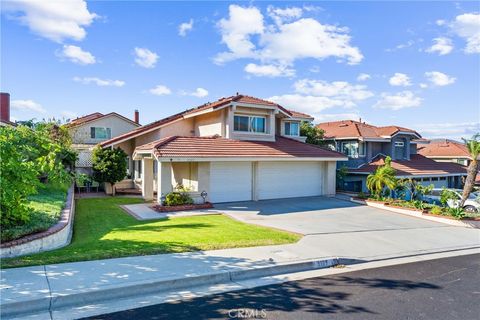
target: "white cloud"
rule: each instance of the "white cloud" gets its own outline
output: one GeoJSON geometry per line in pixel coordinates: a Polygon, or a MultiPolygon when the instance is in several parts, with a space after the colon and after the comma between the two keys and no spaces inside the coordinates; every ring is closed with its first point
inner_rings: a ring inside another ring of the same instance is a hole
{"type": "Polygon", "coordinates": [[[166,86],[162,85],[157,85],[157,86],[149,90],[150,93],[156,95],[160,96],[165,95],[169,95],[171,94],[171,90],[166,86]]]}
{"type": "Polygon", "coordinates": [[[12,101],[11,102],[11,107],[14,109],[21,111],[31,111],[39,113],[46,113],[46,110],[38,103],[32,100],[14,100],[12,101]]]}
{"type": "Polygon", "coordinates": [[[92,83],[97,85],[98,86],[110,86],[121,87],[125,85],[125,82],[120,80],[101,79],[96,77],[86,77],[80,78],[82,77],[74,77],[73,80],[80,83],[85,84],[90,84],[92,83]]]}
{"type": "MultiPolygon", "coordinates": [[[[304,79],[297,81],[294,85],[295,93],[282,95],[272,96],[268,100],[274,101],[285,107],[289,108],[310,114],[315,117],[316,121],[325,121],[324,110],[332,108],[346,108],[350,110],[356,106],[358,102],[365,100],[373,96],[373,93],[368,90],[366,86],[362,85],[353,85],[347,82],[341,81],[328,82],[321,80],[316,80],[304,79]]],[[[352,115],[351,111],[347,114],[352,115]]]]}
{"type": "Polygon", "coordinates": [[[450,23],[450,29],[458,36],[465,39],[467,44],[464,50],[466,54],[480,53],[480,14],[470,13],[466,13],[457,16],[454,21],[450,23]]]}
{"type": "Polygon", "coordinates": [[[271,6],[268,6],[267,11],[268,15],[274,20],[277,25],[280,25],[284,23],[301,17],[303,13],[303,9],[298,7],[288,7],[284,9],[279,8],[271,6]]]}
{"type": "Polygon", "coordinates": [[[190,19],[189,22],[185,22],[180,24],[178,30],[178,34],[183,37],[185,37],[189,31],[191,31],[193,28],[194,20],[192,19],[190,19]]]}
{"type": "Polygon", "coordinates": [[[395,73],[389,80],[390,85],[395,86],[410,86],[411,84],[409,76],[405,74],[401,73],[395,73]]]}
{"type": "Polygon", "coordinates": [[[63,117],[64,117],[68,119],[72,119],[78,117],[78,114],[75,112],[67,110],[65,110],[61,111],[62,118],[63,117]]]}
{"type": "Polygon", "coordinates": [[[451,39],[444,37],[440,37],[438,38],[434,38],[433,40],[434,44],[426,50],[426,52],[433,53],[437,53],[440,55],[446,55],[450,53],[453,49],[454,48],[451,39]]]}
{"type": "Polygon", "coordinates": [[[446,24],[446,21],[442,19],[438,19],[437,21],[436,19],[436,23],[438,26],[442,26],[446,24]]]}
{"type": "Polygon", "coordinates": [[[432,71],[430,72],[425,72],[425,76],[429,82],[431,82],[433,86],[444,86],[452,84],[456,81],[456,78],[450,76],[441,72],[436,71],[432,71]]]}
{"type": "Polygon", "coordinates": [[[329,82],[321,80],[315,80],[303,79],[295,82],[294,87],[296,92],[301,94],[317,96],[333,97],[338,100],[342,100],[349,103],[345,105],[353,105],[355,101],[359,101],[364,100],[373,96],[373,93],[367,89],[366,85],[353,85],[344,81],[339,81],[329,82]]]}
{"type": "Polygon", "coordinates": [[[79,41],[85,39],[86,33],[84,27],[89,26],[98,15],[90,12],[87,7],[87,2],[83,0],[55,1],[21,0],[23,1],[8,1],[2,2],[2,10],[8,11],[13,13],[13,18],[17,20],[22,24],[27,26],[34,33],[56,42],[61,42],[66,39],[70,39],[79,41]]]}
{"type": "Polygon", "coordinates": [[[302,9],[296,8],[281,9],[270,7],[267,12],[274,20],[275,24],[265,24],[264,16],[257,7],[243,7],[236,5],[229,5],[229,17],[221,19],[217,25],[222,35],[222,42],[227,45],[229,51],[218,53],[214,60],[219,65],[235,59],[246,58],[260,60],[263,65],[272,65],[281,66],[286,69],[291,68],[297,59],[314,58],[319,60],[334,57],[339,61],[345,61],[349,64],[357,64],[364,58],[359,49],[350,45],[351,38],[348,34],[348,28],[324,24],[312,18],[301,18],[302,9]]]}
{"type": "Polygon", "coordinates": [[[372,78],[371,77],[370,75],[365,73],[362,73],[358,75],[357,80],[358,81],[365,81],[372,78]]]}
{"type": "Polygon", "coordinates": [[[399,44],[393,48],[389,48],[384,51],[388,52],[395,52],[395,51],[411,47],[415,44],[415,41],[413,40],[408,40],[407,42],[399,44]]]}
{"type": "Polygon", "coordinates": [[[135,58],[135,63],[140,66],[146,68],[154,68],[156,64],[159,57],[158,56],[155,52],[153,52],[146,48],[140,48],[136,47],[134,50],[135,58]]]}
{"type": "Polygon", "coordinates": [[[384,93],[381,94],[381,99],[375,103],[373,107],[376,108],[396,110],[405,109],[403,108],[419,107],[423,99],[414,95],[414,93],[410,91],[403,91],[396,94],[392,94],[384,93]]]}
{"type": "Polygon", "coordinates": [[[82,65],[94,64],[96,63],[96,59],[90,52],[82,50],[80,47],[72,45],[64,45],[62,51],[57,55],[61,57],[61,58],[65,58],[69,60],[74,63],[82,65]]]}
{"type": "Polygon", "coordinates": [[[192,96],[198,97],[200,98],[208,96],[209,92],[205,89],[200,87],[193,92],[189,94],[192,96]]]}
{"type": "Polygon", "coordinates": [[[438,123],[434,124],[430,123],[426,123],[417,125],[415,126],[419,129],[417,131],[425,137],[432,138],[448,138],[459,139],[463,137],[465,138],[469,138],[480,131],[480,122],[461,122],[459,123],[438,123]]]}
{"type": "Polygon", "coordinates": [[[424,83],[421,83],[419,84],[420,88],[424,89],[428,87],[428,84],[424,83]]]}
{"type": "Polygon", "coordinates": [[[249,73],[255,76],[260,77],[264,76],[267,77],[291,77],[295,75],[295,70],[290,68],[286,66],[269,64],[267,65],[258,65],[253,63],[249,63],[244,67],[245,72],[249,73]]]}

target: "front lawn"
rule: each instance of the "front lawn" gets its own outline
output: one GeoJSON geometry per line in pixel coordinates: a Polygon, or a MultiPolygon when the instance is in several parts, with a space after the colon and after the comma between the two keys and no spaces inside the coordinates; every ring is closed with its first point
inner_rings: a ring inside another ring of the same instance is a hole
{"type": "Polygon", "coordinates": [[[112,198],[101,198],[81,199],[77,200],[75,217],[74,232],[71,245],[61,249],[17,258],[2,259],[1,267],[14,267],[111,258],[140,255],[171,253],[205,250],[293,243],[301,239],[300,235],[268,228],[243,223],[222,215],[210,215],[148,221],[139,221],[124,212],[118,205],[140,203],[142,199],[130,198],[112,198]]]}
{"type": "Polygon", "coordinates": [[[43,185],[39,188],[37,194],[29,196],[27,205],[31,211],[29,220],[25,224],[8,228],[1,228],[1,241],[4,242],[20,238],[23,236],[47,230],[48,228],[57,223],[65,203],[69,184],[57,185],[50,184],[43,185]]]}

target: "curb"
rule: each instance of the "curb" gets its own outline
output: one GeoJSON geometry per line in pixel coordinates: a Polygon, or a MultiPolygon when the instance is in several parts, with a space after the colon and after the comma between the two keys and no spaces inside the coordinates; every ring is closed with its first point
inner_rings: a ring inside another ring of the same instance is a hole
{"type": "Polygon", "coordinates": [[[100,288],[96,291],[82,292],[69,295],[56,295],[51,293],[42,299],[37,299],[30,301],[14,302],[1,305],[1,317],[17,317],[34,313],[47,312],[67,307],[82,306],[89,304],[103,302],[116,299],[127,298],[172,290],[177,290],[199,286],[227,283],[243,280],[320,269],[332,267],[339,264],[339,258],[325,258],[327,259],[300,261],[292,262],[260,267],[251,269],[234,271],[226,271],[203,275],[182,278],[163,280],[157,280],[153,279],[100,288]]]}

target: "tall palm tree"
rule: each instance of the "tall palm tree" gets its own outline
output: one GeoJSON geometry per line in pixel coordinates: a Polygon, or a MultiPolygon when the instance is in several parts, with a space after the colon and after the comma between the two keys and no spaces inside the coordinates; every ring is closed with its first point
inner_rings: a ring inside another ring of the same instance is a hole
{"type": "Polygon", "coordinates": [[[462,197],[461,201],[459,206],[462,207],[473,189],[474,185],[475,178],[479,169],[479,165],[478,158],[480,154],[480,133],[476,133],[471,139],[466,139],[462,138],[466,146],[472,160],[471,161],[467,169],[467,177],[464,185],[462,197]]]}
{"type": "Polygon", "coordinates": [[[397,181],[395,174],[395,170],[391,166],[391,158],[386,156],[385,161],[385,165],[378,167],[373,174],[370,174],[367,178],[367,187],[370,191],[370,192],[376,196],[380,196],[385,187],[391,190],[396,187],[397,181]]]}

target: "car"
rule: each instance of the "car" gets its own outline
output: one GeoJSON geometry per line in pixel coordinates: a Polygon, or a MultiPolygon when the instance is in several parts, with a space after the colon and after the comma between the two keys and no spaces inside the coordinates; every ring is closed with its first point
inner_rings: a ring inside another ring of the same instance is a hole
{"type": "MultiPolygon", "coordinates": [[[[447,190],[451,191],[456,195],[456,199],[452,199],[447,202],[447,206],[457,208],[462,196],[463,190],[459,189],[444,189],[434,188],[428,195],[424,195],[423,198],[424,201],[432,204],[441,205],[441,194],[443,190],[447,190]]],[[[465,202],[463,208],[467,212],[472,213],[476,213],[480,212],[480,194],[475,193],[471,193],[465,202]]]]}

